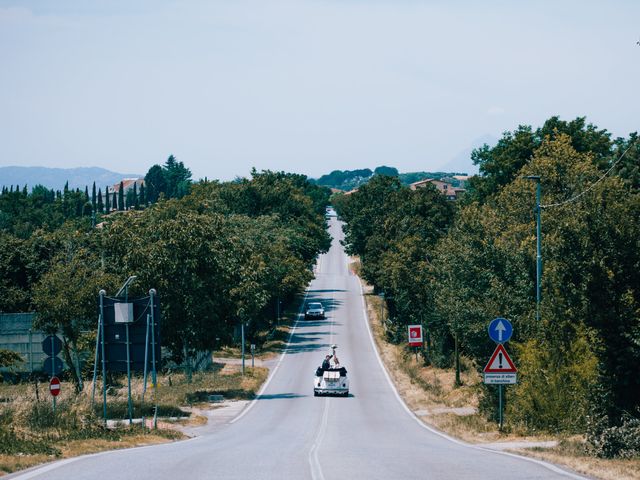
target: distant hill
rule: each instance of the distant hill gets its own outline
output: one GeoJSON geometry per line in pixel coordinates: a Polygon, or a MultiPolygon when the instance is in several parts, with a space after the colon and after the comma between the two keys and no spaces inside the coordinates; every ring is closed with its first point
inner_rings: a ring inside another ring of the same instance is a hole
{"type": "Polygon", "coordinates": [[[22,188],[26,183],[29,191],[36,185],[40,184],[55,190],[62,190],[66,182],[69,181],[69,188],[79,188],[84,189],[85,186],[91,187],[95,180],[97,187],[111,186],[124,178],[139,177],[145,176],[138,174],[126,174],[114,172],[98,167],[83,167],[66,169],[62,168],[30,167],[9,166],[0,168],[0,187],[5,186],[18,185],[22,188]]]}
{"type": "Polygon", "coordinates": [[[486,144],[493,146],[497,143],[499,139],[492,135],[486,134],[474,140],[469,147],[461,151],[444,164],[440,166],[441,169],[447,171],[464,171],[471,175],[477,174],[479,171],[479,167],[473,164],[471,158],[471,154],[474,149],[481,147],[486,144]]]}
{"type": "Polygon", "coordinates": [[[317,179],[313,180],[316,184],[345,191],[352,190],[368,182],[374,175],[379,174],[395,176],[399,178],[402,184],[407,185],[428,178],[445,179],[450,180],[453,175],[465,175],[467,172],[413,172],[399,173],[397,169],[393,167],[381,166],[372,171],[371,169],[345,170],[336,170],[317,179]]]}

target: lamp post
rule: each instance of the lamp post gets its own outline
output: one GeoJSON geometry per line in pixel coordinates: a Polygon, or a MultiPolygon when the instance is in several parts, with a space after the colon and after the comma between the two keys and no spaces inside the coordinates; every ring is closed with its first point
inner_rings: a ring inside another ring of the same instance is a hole
{"type": "Polygon", "coordinates": [[[536,217],[536,322],[539,327],[540,319],[541,286],[542,263],[541,246],[541,176],[526,176],[523,178],[535,181],[536,183],[536,205],[535,209],[536,217]]]}

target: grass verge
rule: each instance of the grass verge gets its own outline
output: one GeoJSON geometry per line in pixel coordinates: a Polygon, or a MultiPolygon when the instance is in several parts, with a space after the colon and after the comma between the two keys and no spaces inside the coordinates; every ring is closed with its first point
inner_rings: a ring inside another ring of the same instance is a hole
{"type": "MultiPolygon", "coordinates": [[[[603,459],[591,457],[585,452],[583,437],[555,437],[551,435],[528,435],[514,427],[507,432],[499,432],[496,425],[477,413],[482,378],[474,368],[463,359],[461,376],[462,386],[455,386],[455,371],[425,366],[406,351],[403,345],[390,344],[385,339],[385,328],[382,320],[385,311],[383,300],[372,292],[372,288],[363,282],[368,316],[378,351],[399,393],[409,408],[426,423],[450,435],[470,443],[538,442],[557,440],[559,445],[549,448],[512,449],[518,454],[537,458],[561,465],[583,474],[605,480],[640,480],[640,459],[603,459]]],[[[352,264],[353,271],[358,273],[359,261],[352,264]]]]}

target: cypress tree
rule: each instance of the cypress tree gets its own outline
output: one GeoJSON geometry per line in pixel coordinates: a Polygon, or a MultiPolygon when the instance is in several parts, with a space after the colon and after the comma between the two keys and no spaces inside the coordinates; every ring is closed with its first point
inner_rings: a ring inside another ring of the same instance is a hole
{"type": "Polygon", "coordinates": [[[117,208],[117,199],[115,190],[114,189],[112,196],[112,210],[116,210],[117,208]]]}
{"type": "Polygon", "coordinates": [[[28,196],[28,192],[27,185],[26,183],[25,185],[22,192],[23,196],[28,196]]]}
{"type": "Polygon", "coordinates": [[[125,210],[124,199],[124,185],[122,180],[120,183],[118,194],[118,210],[122,211],[125,210]]]}
{"type": "Polygon", "coordinates": [[[111,207],[110,199],[109,188],[107,185],[105,188],[105,211],[107,214],[110,213],[111,207]]]}
{"type": "Polygon", "coordinates": [[[92,194],[91,201],[93,209],[95,210],[97,205],[96,200],[97,202],[96,195],[96,185],[94,180],[92,188],[92,194]]]}
{"type": "Polygon", "coordinates": [[[145,184],[143,183],[141,183],[140,191],[139,196],[139,202],[143,207],[146,206],[146,195],[145,184]]]}
{"type": "Polygon", "coordinates": [[[139,201],[137,187],[137,182],[134,182],[133,191],[133,201],[135,209],[139,209],[139,201]]]}
{"type": "Polygon", "coordinates": [[[88,186],[85,186],[85,203],[89,202],[89,199],[88,186]]]}
{"type": "Polygon", "coordinates": [[[101,189],[98,190],[97,199],[97,211],[101,213],[105,212],[104,211],[104,206],[103,202],[101,189]]]}

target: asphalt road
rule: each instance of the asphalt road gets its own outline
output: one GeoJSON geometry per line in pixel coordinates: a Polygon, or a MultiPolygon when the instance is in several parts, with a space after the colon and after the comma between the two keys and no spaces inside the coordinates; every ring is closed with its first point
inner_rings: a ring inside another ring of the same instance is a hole
{"type": "Polygon", "coordinates": [[[330,225],[333,242],[331,250],[320,258],[316,278],[310,286],[307,300],[321,300],[327,311],[327,319],[315,321],[299,320],[291,339],[290,346],[273,373],[260,397],[239,416],[213,433],[182,442],[105,453],[57,462],[19,475],[14,478],[55,480],[86,479],[133,480],[240,479],[386,479],[538,479],[579,478],[552,466],[455,442],[423,426],[401,403],[391,385],[375,352],[365,318],[364,304],[358,279],[348,269],[346,256],[339,242],[343,236],[338,221],[332,217],[330,225]],[[332,343],[337,343],[339,360],[349,370],[351,395],[347,398],[313,397],[313,374],[332,343]]]}

